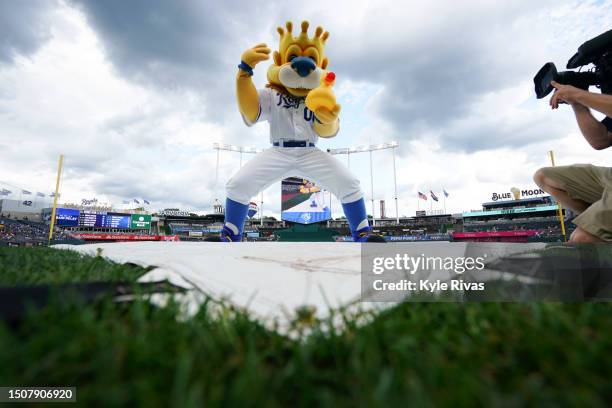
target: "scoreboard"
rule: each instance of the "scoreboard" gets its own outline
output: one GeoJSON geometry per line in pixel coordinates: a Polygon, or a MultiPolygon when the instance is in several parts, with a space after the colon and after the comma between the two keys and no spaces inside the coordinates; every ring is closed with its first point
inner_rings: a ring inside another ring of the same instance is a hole
{"type": "MultiPolygon", "coordinates": [[[[57,208],[56,215],[56,222],[58,226],[91,227],[119,229],[134,230],[146,230],[151,228],[151,215],[147,214],[128,214],[113,212],[83,210],[64,208],[57,208]]],[[[51,214],[47,215],[50,219],[51,214]]]]}
{"type": "Polygon", "coordinates": [[[91,212],[83,212],[80,214],[79,221],[79,226],[84,226],[91,227],[98,226],[101,221],[101,213],[91,212]]]}
{"type": "Polygon", "coordinates": [[[84,211],[80,213],[79,222],[79,226],[90,227],[117,228],[115,229],[129,229],[131,225],[131,217],[129,214],[113,213],[84,211]]]}
{"type": "Polygon", "coordinates": [[[129,229],[131,225],[131,217],[129,214],[111,213],[107,213],[106,217],[102,220],[103,227],[129,229]]]}
{"type": "Polygon", "coordinates": [[[313,182],[300,178],[291,177],[282,180],[281,185],[281,220],[304,224],[310,224],[325,221],[331,219],[330,202],[326,202],[324,191],[313,182]]]}

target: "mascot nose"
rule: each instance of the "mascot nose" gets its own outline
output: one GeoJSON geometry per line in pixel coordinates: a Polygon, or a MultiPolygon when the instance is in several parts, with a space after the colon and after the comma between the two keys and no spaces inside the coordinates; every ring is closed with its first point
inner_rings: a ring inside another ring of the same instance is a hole
{"type": "Polygon", "coordinates": [[[307,57],[295,57],[291,62],[291,68],[295,70],[301,77],[305,77],[309,75],[311,71],[316,68],[316,64],[311,58],[307,57]]]}

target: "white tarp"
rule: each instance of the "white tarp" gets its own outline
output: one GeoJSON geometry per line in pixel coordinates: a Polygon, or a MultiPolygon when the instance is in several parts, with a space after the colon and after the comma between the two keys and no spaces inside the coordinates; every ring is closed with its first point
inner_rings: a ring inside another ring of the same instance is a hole
{"type": "MultiPolygon", "coordinates": [[[[296,308],[303,306],[314,306],[318,317],[327,317],[330,308],[338,308],[359,300],[361,292],[360,259],[360,244],[350,243],[311,243],[247,242],[236,244],[197,242],[136,242],[77,245],[58,245],[54,247],[96,255],[99,247],[104,257],[119,263],[129,262],[144,266],[157,266],[140,279],[146,281],[167,279],[180,286],[192,287],[215,299],[227,299],[236,306],[248,308],[253,315],[260,318],[286,318],[294,315],[296,308]]],[[[429,242],[417,242],[407,244],[413,254],[427,253],[433,250],[446,256],[460,256],[465,254],[467,243],[429,242]]],[[[543,244],[514,244],[515,251],[519,252],[543,246],[543,244]]],[[[491,251],[497,248],[504,254],[508,253],[508,244],[483,244],[491,251]]],[[[448,278],[448,272],[444,272],[436,277],[441,279],[448,278]]]]}
{"type": "Polygon", "coordinates": [[[56,245],[55,248],[68,249],[93,255],[101,248],[103,256],[118,263],[130,262],[144,266],[157,266],[156,270],[149,272],[140,280],[157,280],[166,278],[181,286],[186,286],[185,281],[215,299],[227,299],[237,306],[246,307],[258,317],[266,318],[285,317],[292,314],[297,307],[308,305],[316,307],[317,314],[324,316],[329,307],[335,308],[359,299],[360,293],[360,244],[344,243],[273,243],[259,242],[232,244],[197,242],[136,242],[75,245],[56,245]]]}

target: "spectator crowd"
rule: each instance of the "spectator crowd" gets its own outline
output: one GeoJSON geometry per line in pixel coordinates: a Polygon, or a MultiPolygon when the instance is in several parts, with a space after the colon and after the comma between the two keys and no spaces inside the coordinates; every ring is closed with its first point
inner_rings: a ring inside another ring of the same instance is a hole
{"type": "MultiPolygon", "coordinates": [[[[30,243],[47,242],[49,230],[48,226],[43,223],[31,221],[19,220],[15,220],[2,217],[0,220],[0,242],[23,243],[30,243]]],[[[54,233],[54,239],[60,240],[69,238],[69,235],[57,228],[54,233]]]]}

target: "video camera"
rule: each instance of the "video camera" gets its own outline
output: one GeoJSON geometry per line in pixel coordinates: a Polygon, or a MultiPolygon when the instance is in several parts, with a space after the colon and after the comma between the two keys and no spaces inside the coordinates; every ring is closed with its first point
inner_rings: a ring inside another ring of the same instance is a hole
{"type": "Polygon", "coordinates": [[[550,62],[546,63],[538,72],[534,78],[535,90],[537,98],[540,99],[549,94],[554,89],[551,84],[552,79],[560,84],[571,85],[581,89],[588,90],[589,86],[597,86],[605,94],[612,94],[612,29],[602,34],[587,41],[580,46],[577,53],[569,59],[566,68],[571,69],[579,68],[592,63],[595,67],[587,72],[573,71],[564,71],[558,72],[554,63],[550,62]]]}

